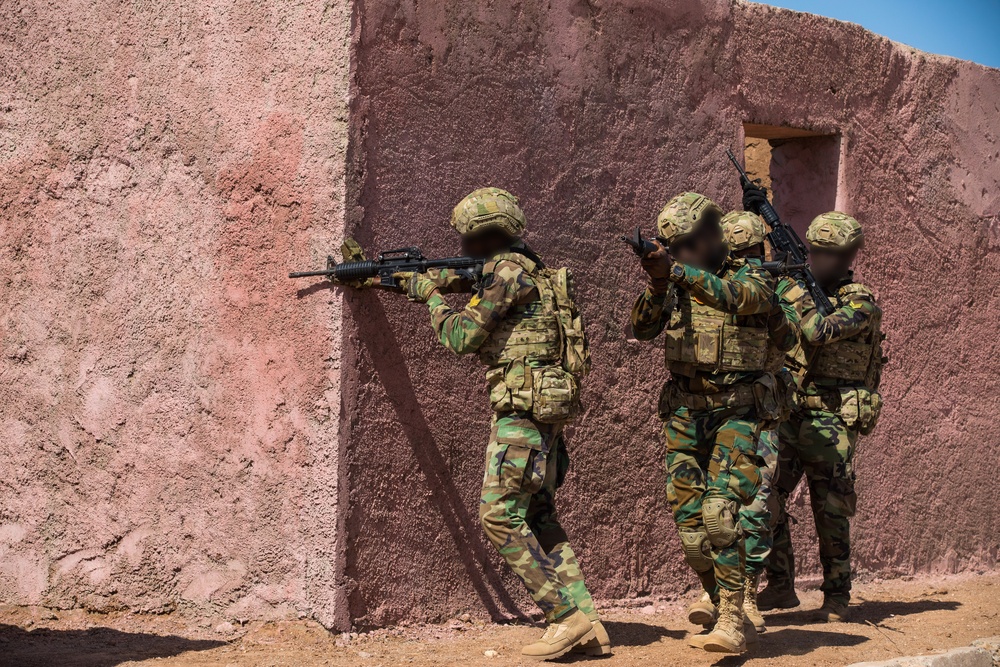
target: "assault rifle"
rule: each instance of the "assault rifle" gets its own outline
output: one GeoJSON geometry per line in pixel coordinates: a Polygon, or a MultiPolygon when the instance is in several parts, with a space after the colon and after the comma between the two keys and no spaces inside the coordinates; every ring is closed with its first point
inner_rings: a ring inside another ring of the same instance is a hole
{"type": "Polygon", "coordinates": [[[417,246],[381,252],[375,260],[337,263],[331,255],[327,257],[326,269],[315,271],[289,272],[289,278],[316,277],[325,277],[335,283],[361,281],[378,278],[373,286],[397,291],[402,288],[393,275],[402,272],[423,273],[430,269],[450,269],[474,282],[481,278],[484,264],[484,260],[468,257],[453,257],[427,260],[417,246]]]}
{"type": "MultiPolygon", "coordinates": [[[[781,258],[779,261],[788,273],[802,282],[813,299],[820,314],[825,317],[833,312],[834,308],[829,298],[815,279],[806,262],[808,251],[794,230],[788,225],[782,222],[765,194],[758,206],[758,212],[771,230],[767,235],[767,239],[777,255],[781,258]]],[[[744,191],[758,186],[752,182],[744,169],[737,160],[732,151],[727,149],[727,156],[739,172],[741,185],[744,191]]]]}
{"type": "Polygon", "coordinates": [[[620,237],[622,241],[629,245],[635,253],[641,259],[658,248],[649,240],[643,238],[639,227],[636,227],[631,237],[624,235],[620,237]]]}

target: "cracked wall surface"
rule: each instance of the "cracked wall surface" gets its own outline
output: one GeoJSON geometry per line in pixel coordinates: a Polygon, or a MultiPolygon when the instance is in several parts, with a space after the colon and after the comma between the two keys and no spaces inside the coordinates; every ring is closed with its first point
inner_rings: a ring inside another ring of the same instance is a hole
{"type": "MultiPolygon", "coordinates": [[[[554,0],[551,4],[387,0],[133,4],[47,4],[22,0],[5,5],[0,40],[0,598],[7,603],[162,612],[176,609],[231,619],[314,616],[330,628],[440,619],[461,611],[498,618],[532,610],[530,601],[481,535],[476,509],[489,416],[481,369],[473,358],[456,359],[433,341],[424,310],[394,295],[338,292],[285,278],[287,270],[317,267],[347,231],[372,250],[418,244],[430,255],[454,254],[459,244],[446,222],[454,201],[487,182],[516,191],[529,217],[529,240],[549,261],[574,268],[594,350],[595,371],[584,384],[585,412],[569,433],[573,467],[561,497],[562,517],[599,599],[681,594],[696,584],[683,562],[664,498],[663,455],[653,403],[664,374],[659,346],[626,341],[623,324],[642,277],[618,236],[637,223],[648,227],[669,195],[695,188],[734,208],[740,193],[723,148],[743,146],[743,122],[839,134],[837,203],[867,224],[869,240],[858,273],[881,292],[891,341],[884,420],[858,451],[860,507],[855,529],[858,568],[890,574],[997,567],[999,517],[974,509],[992,506],[990,463],[1000,457],[996,435],[998,281],[991,267],[1000,252],[999,72],[917,52],[847,24],[747,3],[554,0]]],[[[798,495],[794,530],[804,572],[816,573],[805,494],[798,495]]]]}

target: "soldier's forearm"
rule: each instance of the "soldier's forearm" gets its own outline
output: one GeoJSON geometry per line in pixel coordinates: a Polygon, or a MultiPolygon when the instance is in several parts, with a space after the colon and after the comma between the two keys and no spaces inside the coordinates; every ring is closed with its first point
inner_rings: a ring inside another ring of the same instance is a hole
{"type": "Polygon", "coordinates": [[[773,290],[765,284],[755,280],[738,278],[730,280],[724,279],[710,272],[681,264],[683,268],[683,275],[677,277],[673,282],[688,291],[701,302],[725,312],[740,315],[748,315],[766,313],[771,309],[774,296],[773,290]]]}

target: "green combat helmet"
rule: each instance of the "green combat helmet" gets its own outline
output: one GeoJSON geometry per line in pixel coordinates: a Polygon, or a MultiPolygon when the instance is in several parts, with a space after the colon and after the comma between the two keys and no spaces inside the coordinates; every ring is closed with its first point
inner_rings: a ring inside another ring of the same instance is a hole
{"type": "Polygon", "coordinates": [[[520,237],[526,226],[526,219],[518,203],[517,197],[502,189],[491,187],[476,189],[456,205],[452,213],[450,224],[463,236],[475,234],[490,228],[500,229],[513,238],[520,237]]]}
{"type": "Polygon", "coordinates": [[[806,239],[811,245],[826,248],[845,250],[860,246],[863,242],[863,233],[860,223],[854,218],[842,212],[834,211],[818,215],[810,224],[806,233],[806,239]]]}
{"type": "Polygon", "coordinates": [[[732,251],[738,251],[753,247],[764,242],[767,231],[763,219],[757,214],[746,211],[732,211],[724,216],[721,221],[724,236],[732,251]]]}
{"type": "Polygon", "coordinates": [[[674,197],[666,204],[657,217],[657,224],[659,236],[669,244],[693,232],[699,223],[709,215],[714,215],[717,221],[722,215],[722,210],[713,201],[698,193],[686,192],[674,197]]]}

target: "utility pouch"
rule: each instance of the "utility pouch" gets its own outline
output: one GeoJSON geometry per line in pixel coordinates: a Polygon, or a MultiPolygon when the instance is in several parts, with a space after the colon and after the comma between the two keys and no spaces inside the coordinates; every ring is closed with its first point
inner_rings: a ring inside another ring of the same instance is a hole
{"type": "Polygon", "coordinates": [[[779,394],[778,383],[774,375],[770,373],[765,373],[755,380],[752,387],[757,416],[760,421],[777,421],[781,418],[783,410],[782,402],[779,394]]]}
{"type": "Polygon", "coordinates": [[[841,404],[838,414],[849,428],[857,429],[862,435],[867,435],[876,427],[882,406],[882,400],[880,394],[871,391],[863,387],[840,388],[840,396],[841,404]]]}
{"type": "Polygon", "coordinates": [[[486,375],[489,386],[491,407],[495,413],[518,412],[526,412],[532,410],[533,400],[533,374],[522,358],[513,360],[503,366],[489,370],[486,375]]]}
{"type": "Polygon", "coordinates": [[[548,424],[565,422],[571,419],[579,410],[579,387],[573,375],[560,367],[552,366],[530,369],[534,391],[532,401],[532,417],[539,422],[548,424]]]}
{"type": "Polygon", "coordinates": [[[658,415],[661,420],[666,421],[670,419],[676,410],[680,407],[682,402],[677,385],[670,381],[663,383],[658,401],[657,409],[658,415]]]}
{"type": "Polygon", "coordinates": [[[879,393],[870,391],[867,389],[858,389],[858,395],[859,415],[858,422],[859,430],[862,435],[867,435],[876,427],[882,406],[882,400],[879,393]]]}

